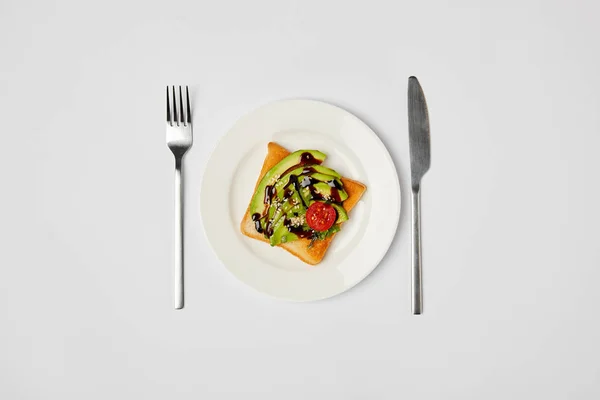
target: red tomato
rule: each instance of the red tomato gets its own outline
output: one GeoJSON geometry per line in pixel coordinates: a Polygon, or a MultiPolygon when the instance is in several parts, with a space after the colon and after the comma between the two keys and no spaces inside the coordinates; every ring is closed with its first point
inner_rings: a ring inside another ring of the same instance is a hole
{"type": "Polygon", "coordinates": [[[306,220],[309,227],[317,231],[327,231],[335,222],[337,218],[337,214],[335,209],[331,205],[321,202],[317,201],[310,206],[307,210],[306,215],[306,220]]]}

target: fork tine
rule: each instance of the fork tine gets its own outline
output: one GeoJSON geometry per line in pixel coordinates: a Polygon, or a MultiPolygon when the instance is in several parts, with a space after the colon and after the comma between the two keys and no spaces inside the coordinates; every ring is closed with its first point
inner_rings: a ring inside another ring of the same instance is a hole
{"type": "Polygon", "coordinates": [[[172,90],[173,110],[173,121],[179,125],[178,114],[175,86],[172,86],[172,90]]]}
{"type": "Polygon", "coordinates": [[[180,114],[180,122],[185,125],[185,121],[186,121],[184,113],[184,108],[183,104],[182,91],[181,86],[179,86],[179,96],[180,114]]]}
{"type": "Polygon", "coordinates": [[[166,95],[167,113],[167,122],[172,125],[171,117],[171,113],[169,97],[169,88],[167,85],[166,90],[166,95]]]}
{"type": "Polygon", "coordinates": [[[190,103],[188,86],[186,84],[186,101],[187,119],[187,123],[190,124],[191,124],[191,118],[190,103]]]}

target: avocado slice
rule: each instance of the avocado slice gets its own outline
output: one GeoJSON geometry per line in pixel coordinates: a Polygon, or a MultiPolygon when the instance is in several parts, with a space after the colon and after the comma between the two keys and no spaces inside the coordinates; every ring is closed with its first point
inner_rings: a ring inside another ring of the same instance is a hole
{"type": "Polygon", "coordinates": [[[284,224],[285,218],[279,218],[278,222],[274,225],[273,232],[269,239],[271,244],[269,245],[274,246],[280,243],[282,235],[283,236],[289,232],[287,228],[284,224]]]}
{"type": "Polygon", "coordinates": [[[293,191],[292,196],[281,203],[281,204],[272,214],[272,210],[277,207],[271,207],[269,211],[269,219],[273,227],[273,232],[275,232],[280,221],[283,221],[285,216],[295,212],[299,214],[305,214],[305,210],[303,205],[300,199],[300,195],[297,191],[293,191]]]}
{"type": "Polygon", "coordinates": [[[281,243],[289,242],[299,239],[298,235],[289,229],[286,225],[286,220],[295,226],[294,230],[297,229],[301,229],[301,226],[305,224],[305,218],[306,210],[300,203],[290,208],[275,224],[273,233],[270,239],[270,244],[273,246],[277,245],[281,243]]]}
{"type": "Polygon", "coordinates": [[[332,177],[331,179],[336,178],[341,180],[342,176],[330,168],[328,168],[318,164],[314,164],[312,165],[302,165],[297,168],[290,170],[279,178],[279,182],[277,182],[277,187],[282,187],[286,185],[289,181],[290,175],[295,175],[299,176],[319,174],[328,175],[332,177]]]}
{"type": "Polygon", "coordinates": [[[341,186],[340,178],[341,179],[339,174],[333,170],[319,165],[312,165],[308,166],[301,166],[298,168],[293,169],[289,171],[278,180],[275,186],[276,191],[281,191],[290,184],[290,179],[292,175],[297,176],[300,187],[306,186],[305,177],[311,177],[317,180],[325,182],[335,180],[341,186]]]}
{"type": "Polygon", "coordinates": [[[284,174],[291,168],[322,163],[326,157],[325,153],[315,150],[299,150],[287,156],[268,171],[259,183],[254,194],[250,204],[250,215],[258,214],[263,217],[269,206],[272,195],[265,193],[267,187],[275,184],[282,174],[284,174]]]}
{"type": "Polygon", "coordinates": [[[297,240],[298,236],[291,232],[289,232],[288,228],[283,224],[279,229],[275,231],[271,238],[270,243],[271,246],[275,246],[281,243],[291,242],[297,240]]]}
{"type": "Polygon", "coordinates": [[[332,203],[331,204],[337,212],[337,219],[335,223],[338,224],[348,220],[348,215],[344,208],[338,204],[332,203]]]}
{"type": "Polygon", "coordinates": [[[322,182],[318,182],[312,185],[314,191],[324,199],[328,199],[330,198],[335,202],[342,202],[348,198],[347,192],[343,189],[338,189],[329,185],[330,184],[322,182]],[[337,191],[337,196],[335,196],[334,190],[337,191]]]}
{"type": "Polygon", "coordinates": [[[310,191],[309,187],[304,187],[306,188],[302,188],[300,194],[302,197],[306,205],[310,205],[314,200],[312,197],[311,191],[310,191]]]}
{"type": "Polygon", "coordinates": [[[308,175],[312,176],[318,174],[326,175],[330,176],[329,180],[334,179],[341,179],[341,175],[334,170],[321,165],[316,164],[312,165],[303,165],[288,171],[288,172],[281,176],[276,186],[278,189],[283,187],[288,184],[290,175],[304,176],[308,175]]]}
{"type": "Polygon", "coordinates": [[[301,175],[299,176],[292,174],[281,179],[275,184],[275,191],[280,200],[286,195],[289,195],[289,191],[299,191],[302,196],[303,204],[308,207],[311,197],[311,190],[307,187],[320,183],[325,183],[330,186],[343,190],[343,185],[341,181],[333,176],[317,173],[313,173],[309,175],[301,175]],[[293,182],[289,182],[293,178],[293,182]]]}
{"type": "Polygon", "coordinates": [[[275,246],[279,244],[293,241],[298,239],[297,235],[289,231],[288,227],[284,223],[286,218],[281,218],[275,227],[273,235],[270,238],[270,245],[275,246]]]}
{"type": "Polygon", "coordinates": [[[320,165],[313,165],[312,168],[318,173],[332,176],[338,179],[341,179],[341,175],[334,170],[320,165]]]}
{"type": "Polygon", "coordinates": [[[326,183],[328,183],[331,187],[332,183],[335,187],[339,188],[343,188],[343,186],[340,180],[341,179],[336,178],[333,176],[317,173],[311,175],[311,177],[314,181],[318,181],[326,183]]]}

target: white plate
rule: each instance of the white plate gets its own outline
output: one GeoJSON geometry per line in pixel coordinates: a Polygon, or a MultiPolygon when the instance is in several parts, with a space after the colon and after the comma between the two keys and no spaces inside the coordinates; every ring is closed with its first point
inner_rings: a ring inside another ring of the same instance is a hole
{"type": "Polygon", "coordinates": [[[217,256],[231,273],[245,283],[263,293],[277,298],[295,301],[309,301],[327,298],[348,290],[367,276],[379,263],[387,251],[396,232],[400,211],[400,190],[398,177],[392,159],[382,143],[373,131],[355,116],[342,109],[322,102],[306,100],[286,100],[265,105],[242,117],[222,139],[211,156],[204,175],[201,194],[201,213],[207,237],[217,256]],[[316,266],[309,266],[284,250],[241,235],[239,227],[248,205],[270,141],[274,141],[292,151],[303,149],[317,149],[329,155],[323,164],[345,176],[362,182],[368,187],[361,200],[351,212],[349,221],[345,222],[333,241],[323,261],[316,266]]]}

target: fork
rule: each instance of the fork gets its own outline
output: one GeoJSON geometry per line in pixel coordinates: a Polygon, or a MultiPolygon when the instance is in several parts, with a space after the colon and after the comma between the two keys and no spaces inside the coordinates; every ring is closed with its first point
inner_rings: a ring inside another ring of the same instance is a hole
{"type": "Polygon", "coordinates": [[[181,85],[179,88],[179,101],[177,101],[175,86],[172,86],[172,96],[170,96],[169,86],[167,86],[167,106],[166,137],[167,145],[174,155],[175,161],[175,254],[174,277],[174,305],[175,309],[182,309],[184,306],[184,243],[183,238],[184,234],[183,217],[184,204],[183,199],[182,162],[184,154],[191,148],[193,141],[192,126],[188,86],[185,87],[186,95],[185,107],[184,104],[181,85]]]}

